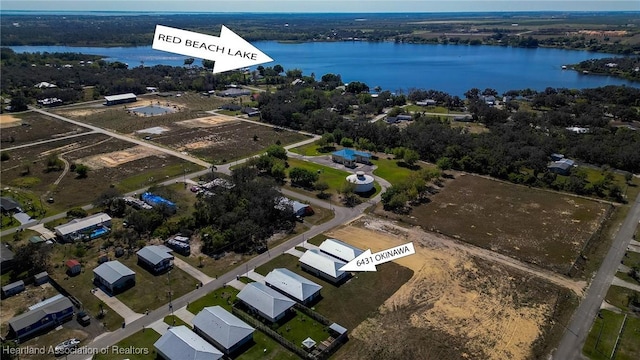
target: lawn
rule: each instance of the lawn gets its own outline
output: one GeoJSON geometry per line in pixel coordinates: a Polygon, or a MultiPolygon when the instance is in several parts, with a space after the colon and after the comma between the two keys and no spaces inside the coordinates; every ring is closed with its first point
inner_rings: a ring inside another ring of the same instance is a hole
{"type": "Polygon", "coordinates": [[[631,251],[627,251],[624,256],[622,260],[624,265],[631,267],[637,266],[640,267],[640,253],[631,251]]]}
{"type": "Polygon", "coordinates": [[[161,306],[167,306],[170,300],[169,291],[170,289],[172,294],[171,298],[176,299],[194,289],[198,281],[179,268],[175,267],[169,272],[159,275],[154,275],[137,264],[137,256],[131,256],[127,259],[126,256],[117,259],[136,273],[136,282],[135,286],[115,296],[134,311],[140,313],[144,313],[147,309],[153,310],[161,306]]]}
{"type": "Polygon", "coordinates": [[[144,329],[119,342],[115,345],[108,348],[108,353],[95,355],[93,359],[98,360],[107,360],[124,358],[132,360],[147,360],[156,359],[158,356],[153,345],[153,344],[162,336],[152,329],[144,329]],[[139,352],[142,354],[132,354],[132,352],[139,352]],[[125,353],[128,349],[129,353],[125,353]]]}
{"type": "Polygon", "coordinates": [[[323,241],[330,238],[323,234],[319,234],[310,239],[307,240],[307,242],[313,245],[319,246],[323,241]]]}
{"type": "Polygon", "coordinates": [[[614,313],[607,310],[602,310],[600,311],[602,318],[596,317],[595,321],[588,336],[583,349],[583,353],[592,359],[610,359],[610,357],[623,321],[624,315],[614,313]]]}
{"type": "Polygon", "coordinates": [[[230,286],[224,286],[226,287],[219,288],[213,291],[201,298],[197,300],[192,302],[187,306],[187,310],[194,314],[196,314],[206,307],[214,306],[218,305],[224,307],[227,311],[231,312],[231,305],[236,301],[236,296],[240,291],[230,286]]]}
{"type": "Polygon", "coordinates": [[[640,319],[632,316],[628,316],[624,331],[622,333],[615,359],[620,360],[635,360],[640,358],[640,319]]]}
{"type": "Polygon", "coordinates": [[[591,200],[493,180],[471,175],[459,175],[456,179],[446,181],[443,189],[438,193],[430,197],[429,203],[415,207],[409,215],[401,218],[406,222],[434,231],[561,273],[569,272],[586,242],[600,226],[605,217],[610,205],[591,200]]]}
{"type": "Polygon", "coordinates": [[[294,344],[298,346],[302,346],[302,341],[309,337],[310,337],[318,343],[329,338],[329,334],[326,327],[319,322],[305,314],[297,310],[293,310],[297,314],[285,323],[281,324],[276,331],[281,335],[294,344]]]}
{"type": "Polygon", "coordinates": [[[299,154],[305,156],[318,156],[325,155],[331,152],[341,149],[343,147],[339,146],[323,147],[317,144],[317,141],[312,143],[291,149],[290,150],[291,152],[299,154]]]}
{"type": "MultiPolygon", "coordinates": [[[[428,168],[426,164],[422,163],[417,163],[417,168],[413,170],[403,166],[399,166],[398,164],[401,160],[388,159],[384,157],[381,157],[376,160],[372,160],[372,163],[378,167],[373,172],[373,174],[382,178],[388,181],[393,185],[396,185],[406,179],[411,174],[418,173],[419,169],[428,168]]],[[[394,156],[390,155],[387,157],[391,158],[394,156]]]]}
{"type": "Polygon", "coordinates": [[[291,158],[287,160],[290,166],[289,171],[295,167],[311,171],[315,173],[319,173],[319,181],[325,181],[329,186],[328,192],[335,194],[345,181],[347,176],[351,174],[351,173],[333,168],[297,159],[291,158]]]}
{"type": "Polygon", "coordinates": [[[179,326],[183,325],[192,328],[192,325],[188,324],[176,315],[169,315],[164,318],[164,322],[169,325],[172,326],[179,326]]]}
{"type": "Polygon", "coordinates": [[[262,332],[257,330],[256,330],[253,335],[254,344],[235,358],[237,360],[275,360],[300,359],[295,355],[283,347],[274,340],[262,332]]]}
{"type": "Polygon", "coordinates": [[[317,312],[351,330],[363,321],[377,312],[380,305],[414,275],[412,270],[392,262],[384,264],[378,266],[378,271],[374,272],[358,273],[350,280],[338,287],[314,276],[304,271],[299,267],[298,258],[288,254],[282,254],[263,266],[256,268],[256,272],[265,275],[274,268],[283,267],[295,272],[322,286],[321,294],[322,299],[312,308],[317,312]]]}
{"type": "Polygon", "coordinates": [[[627,288],[616,286],[610,286],[610,287],[604,299],[612,305],[617,307],[623,310],[623,311],[627,311],[630,300],[634,293],[638,294],[633,290],[627,288]]]}

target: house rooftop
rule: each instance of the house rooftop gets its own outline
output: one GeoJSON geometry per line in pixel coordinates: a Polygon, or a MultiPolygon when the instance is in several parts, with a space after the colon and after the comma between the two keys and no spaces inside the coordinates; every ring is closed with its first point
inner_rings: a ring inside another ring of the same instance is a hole
{"type": "Polygon", "coordinates": [[[170,254],[171,251],[172,250],[164,246],[151,245],[141,248],[136,254],[150,263],[155,265],[159,264],[163,261],[169,259],[174,259],[174,256],[170,254]]]}
{"type": "Polygon", "coordinates": [[[154,343],[154,347],[169,360],[216,360],[222,358],[223,354],[212,345],[203,339],[185,325],[172,327],[154,343]]]}
{"type": "Polygon", "coordinates": [[[327,239],[321,243],[319,247],[321,251],[339,259],[346,262],[350,261],[354,259],[358,256],[363,253],[363,250],[348,244],[336,239],[327,239]]]}
{"type": "Polygon", "coordinates": [[[320,271],[334,278],[338,278],[344,274],[344,272],[339,270],[342,267],[347,264],[344,262],[339,260],[328,255],[323,254],[320,250],[314,249],[309,249],[300,257],[299,261],[304,264],[320,271]]]}
{"type": "Polygon", "coordinates": [[[98,225],[104,222],[110,221],[111,217],[105,213],[101,212],[84,218],[79,219],[75,219],[65,224],[54,227],[55,232],[62,236],[64,236],[94,226],[98,225]]]}
{"type": "Polygon", "coordinates": [[[238,294],[236,297],[266,315],[274,319],[293,306],[295,302],[264,284],[257,282],[247,284],[238,294]]]}
{"type": "Polygon", "coordinates": [[[333,155],[339,156],[344,158],[348,160],[355,160],[355,156],[360,156],[366,158],[371,158],[371,154],[364,152],[348,148],[344,148],[344,149],[334,152],[333,155]]]}
{"type": "Polygon", "coordinates": [[[286,268],[276,268],[267,274],[265,278],[266,283],[288,294],[299,301],[303,302],[322,289],[322,286],[313,282],[298,274],[286,268]]]}
{"type": "Polygon", "coordinates": [[[213,306],[205,308],[196,315],[192,321],[193,325],[213,339],[219,344],[223,346],[225,349],[229,349],[248,336],[256,330],[220,306],[213,306]]]}
{"type": "Polygon", "coordinates": [[[109,283],[114,283],[121,278],[125,276],[135,275],[135,272],[130,269],[118,261],[116,260],[106,262],[100,265],[93,270],[94,274],[98,276],[103,279],[109,283]]]}
{"type": "Polygon", "coordinates": [[[68,298],[63,296],[62,298],[58,298],[32,310],[21,314],[9,320],[8,323],[15,332],[16,331],[23,329],[32,325],[46,316],[53,313],[56,313],[73,306],[71,302],[68,298]]]}

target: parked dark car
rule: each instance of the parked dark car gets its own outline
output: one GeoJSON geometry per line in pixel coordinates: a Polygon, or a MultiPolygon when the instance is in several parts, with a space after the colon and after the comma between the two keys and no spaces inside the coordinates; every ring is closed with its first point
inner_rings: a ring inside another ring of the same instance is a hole
{"type": "Polygon", "coordinates": [[[77,313],[76,318],[78,322],[79,323],[84,326],[86,326],[90,324],[91,320],[90,316],[84,311],[81,311],[77,313]]]}

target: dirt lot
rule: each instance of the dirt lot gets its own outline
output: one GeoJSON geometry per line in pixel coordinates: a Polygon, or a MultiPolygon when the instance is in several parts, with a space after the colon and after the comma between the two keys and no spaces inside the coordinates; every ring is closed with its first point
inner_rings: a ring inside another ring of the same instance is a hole
{"type": "Polygon", "coordinates": [[[21,119],[14,116],[10,114],[0,114],[0,128],[6,128],[18,126],[21,124],[21,119]]]}
{"type": "Polygon", "coordinates": [[[378,313],[365,321],[351,331],[351,341],[337,353],[337,359],[366,359],[375,358],[398,359],[524,359],[540,356],[549,350],[550,342],[544,339],[558,338],[549,322],[550,318],[561,316],[560,311],[572,297],[568,292],[539,278],[504,265],[473,257],[466,252],[450,246],[437,235],[416,230],[406,231],[385,221],[365,217],[349,226],[338,229],[327,234],[364,249],[371,248],[373,252],[413,241],[416,248],[416,254],[395,261],[413,270],[415,275],[381,306],[378,313]]]}
{"type": "Polygon", "coordinates": [[[567,273],[578,256],[585,243],[604,220],[606,211],[612,206],[603,203],[574,196],[500,182],[477,176],[460,174],[454,180],[446,181],[444,186],[437,194],[432,196],[429,203],[416,207],[404,220],[412,224],[456,238],[461,239],[472,244],[561,273],[567,273]]]}
{"type": "Polygon", "coordinates": [[[76,160],[76,162],[84,164],[88,166],[93,170],[101,169],[106,167],[113,168],[137,160],[143,159],[150,156],[164,156],[164,153],[144,146],[139,145],[122,150],[107,153],[103,153],[82,158],[76,160]]]}
{"type": "Polygon", "coordinates": [[[15,316],[28,310],[28,307],[33,305],[47,298],[57,295],[59,293],[49,284],[47,283],[39,286],[27,285],[25,291],[11,297],[2,300],[2,310],[0,313],[1,333],[3,337],[8,333],[8,321],[15,316]]]}
{"type": "Polygon", "coordinates": [[[279,140],[284,145],[305,139],[305,136],[294,132],[279,130],[270,127],[242,121],[231,120],[221,121],[219,117],[207,117],[176,123],[184,126],[153,137],[153,141],[181,151],[186,151],[207,161],[219,163],[225,162],[257,153],[279,140]],[[254,139],[254,135],[258,137],[256,142],[254,139]]]}
{"type": "Polygon", "coordinates": [[[81,133],[88,129],[71,124],[38,113],[28,112],[20,115],[7,115],[3,114],[0,122],[2,147],[7,148],[40,140],[46,140],[81,133]],[[14,126],[9,127],[5,127],[6,124],[14,126]],[[18,122],[13,121],[17,118],[18,122]]]}

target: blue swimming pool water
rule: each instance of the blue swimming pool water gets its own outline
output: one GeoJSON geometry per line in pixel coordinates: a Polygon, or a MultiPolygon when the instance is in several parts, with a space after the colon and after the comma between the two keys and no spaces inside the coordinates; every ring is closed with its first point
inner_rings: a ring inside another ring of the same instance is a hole
{"type": "Polygon", "coordinates": [[[104,228],[99,228],[95,230],[90,234],[90,238],[93,239],[98,237],[106,233],[108,233],[108,229],[104,228]]]}

